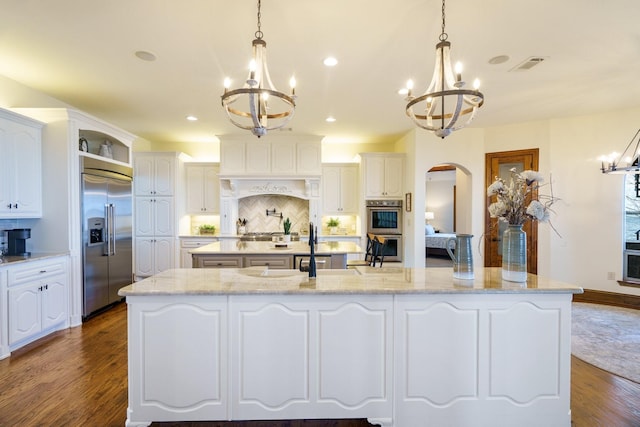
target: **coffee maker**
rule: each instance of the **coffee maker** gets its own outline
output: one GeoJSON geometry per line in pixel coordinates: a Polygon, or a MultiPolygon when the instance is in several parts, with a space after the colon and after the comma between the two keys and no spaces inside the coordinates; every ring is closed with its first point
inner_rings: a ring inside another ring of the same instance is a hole
{"type": "Polygon", "coordinates": [[[29,256],[32,254],[26,251],[26,239],[29,239],[31,236],[31,229],[15,229],[7,231],[8,235],[8,251],[7,255],[12,256],[29,256]]]}

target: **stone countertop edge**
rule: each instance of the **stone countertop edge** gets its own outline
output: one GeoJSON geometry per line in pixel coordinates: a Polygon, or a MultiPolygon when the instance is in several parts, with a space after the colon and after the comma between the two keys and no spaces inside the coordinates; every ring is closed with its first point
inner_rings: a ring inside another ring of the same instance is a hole
{"type": "Polygon", "coordinates": [[[584,291],[578,286],[530,275],[526,283],[516,283],[501,280],[501,268],[485,268],[476,273],[476,278],[472,280],[454,279],[451,269],[444,268],[427,268],[423,269],[401,268],[380,269],[373,267],[357,267],[357,271],[349,270],[339,270],[345,274],[336,273],[334,269],[324,275],[320,269],[315,279],[309,279],[306,274],[292,271],[284,272],[273,269],[267,271],[273,276],[262,276],[263,267],[253,267],[244,269],[172,269],[122,288],[117,292],[121,296],[189,296],[295,294],[340,295],[358,294],[365,295],[384,294],[388,295],[415,294],[545,294],[556,294],[561,293],[578,294],[584,291]]]}
{"type": "Polygon", "coordinates": [[[4,266],[15,265],[20,263],[24,263],[37,261],[49,258],[64,256],[68,256],[70,254],[67,252],[59,252],[57,253],[31,253],[31,255],[27,257],[21,256],[10,256],[8,255],[0,258],[0,268],[4,266]]]}

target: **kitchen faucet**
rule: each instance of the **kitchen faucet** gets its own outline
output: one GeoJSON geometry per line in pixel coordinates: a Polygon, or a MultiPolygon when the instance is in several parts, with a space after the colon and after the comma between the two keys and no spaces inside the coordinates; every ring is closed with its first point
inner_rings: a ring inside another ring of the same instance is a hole
{"type": "Polygon", "coordinates": [[[316,276],[315,248],[316,239],[315,234],[318,231],[314,229],[313,223],[309,223],[309,237],[310,255],[307,269],[302,267],[302,261],[300,264],[300,271],[308,271],[308,278],[315,278],[316,276]]]}

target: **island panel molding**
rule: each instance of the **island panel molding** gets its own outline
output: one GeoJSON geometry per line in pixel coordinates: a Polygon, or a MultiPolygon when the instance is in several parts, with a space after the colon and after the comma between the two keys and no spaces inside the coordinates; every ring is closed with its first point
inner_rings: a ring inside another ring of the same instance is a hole
{"type": "Polygon", "coordinates": [[[454,280],[450,269],[423,269],[358,267],[355,271],[318,270],[314,280],[298,271],[259,268],[237,269],[172,269],[119,290],[129,306],[129,405],[127,426],[143,426],[155,421],[186,421],[366,418],[387,427],[421,427],[447,425],[484,426],[501,425],[571,427],[570,396],[571,295],[582,292],[581,288],[530,274],[524,286],[501,281],[500,267],[480,269],[473,280],[454,280]],[[179,365],[178,374],[164,374],[171,363],[179,365]],[[166,343],[176,343],[179,348],[167,350],[166,343]],[[206,351],[200,352],[201,342],[206,343],[206,351]],[[168,355],[151,356],[168,350],[168,355]]]}
{"type": "Polygon", "coordinates": [[[129,352],[129,392],[139,397],[128,406],[127,426],[149,425],[145,423],[129,422],[133,419],[154,419],[160,415],[167,421],[179,421],[205,419],[226,419],[228,415],[228,358],[227,297],[207,297],[196,301],[179,298],[154,303],[129,305],[129,324],[136,324],[135,328],[129,329],[130,339],[141,344],[134,356],[129,352]],[[132,322],[132,317],[138,321],[132,322]]]}

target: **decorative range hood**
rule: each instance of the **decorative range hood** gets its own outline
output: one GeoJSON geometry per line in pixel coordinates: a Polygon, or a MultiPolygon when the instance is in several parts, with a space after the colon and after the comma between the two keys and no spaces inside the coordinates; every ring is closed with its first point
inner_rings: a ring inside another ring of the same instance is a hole
{"type": "Polygon", "coordinates": [[[239,199],[252,196],[261,195],[281,195],[305,199],[309,200],[319,198],[320,194],[320,177],[291,177],[285,178],[263,177],[220,177],[221,196],[225,198],[239,199]]]}
{"type": "Polygon", "coordinates": [[[220,143],[220,178],[221,197],[229,199],[238,199],[259,195],[282,195],[311,200],[320,198],[320,179],[322,174],[321,153],[321,138],[317,136],[303,135],[273,135],[269,138],[265,137],[258,141],[230,136],[222,137],[220,143]]]}

